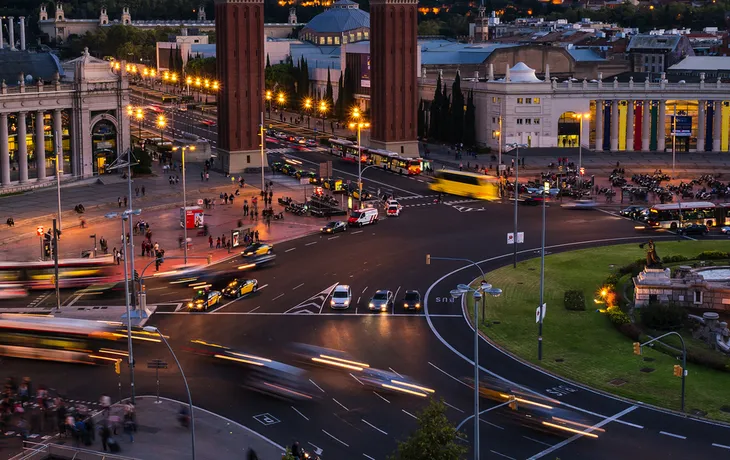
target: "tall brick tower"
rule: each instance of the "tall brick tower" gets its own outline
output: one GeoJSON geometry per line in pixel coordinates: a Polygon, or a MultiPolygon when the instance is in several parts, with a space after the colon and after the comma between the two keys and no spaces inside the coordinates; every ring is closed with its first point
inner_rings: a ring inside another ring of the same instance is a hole
{"type": "Polygon", "coordinates": [[[371,143],[373,147],[385,149],[410,157],[418,157],[417,123],[418,89],[417,84],[418,60],[417,25],[417,0],[370,0],[371,28],[371,114],[372,118],[371,143]]]}
{"type": "Polygon", "coordinates": [[[218,75],[221,80],[221,88],[218,95],[218,149],[224,171],[231,173],[241,172],[248,168],[256,168],[267,167],[266,155],[261,162],[259,128],[264,107],[264,7],[263,0],[216,0],[215,11],[215,19],[217,35],[216,50],[218,75]]]}

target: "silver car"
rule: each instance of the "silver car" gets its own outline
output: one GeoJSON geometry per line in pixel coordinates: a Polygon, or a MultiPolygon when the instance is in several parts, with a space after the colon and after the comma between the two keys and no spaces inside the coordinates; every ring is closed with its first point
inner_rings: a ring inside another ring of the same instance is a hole
{"type": "Polygon", "coordinates": [[[386,311],[393,306],[394,300],[394,296],[392,291],[386,290],[378,290],[373,296],[370,301],[368,305],[369,310],[374,311],[386,311]]]}

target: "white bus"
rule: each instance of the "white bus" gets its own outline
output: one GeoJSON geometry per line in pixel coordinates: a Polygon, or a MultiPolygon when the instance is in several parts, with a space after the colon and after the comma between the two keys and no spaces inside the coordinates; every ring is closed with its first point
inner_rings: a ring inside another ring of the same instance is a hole
{"type": "Polygon", "coordinates": [[[649,215],[646,222],[652,227],[657,228],[664,228],[674,230],[692,223],[699,224],[704,224],[710,227],[717,225],[717,212],[720,208],[712,202],[677,202],[671,203],[654,205],[649,210],[649,215]]]}
{"type": "Polygon", "coordinates": [[[396,153],[391,151],[380,149],[367,149],[368,164],[382,165],[383,168],[400,174],[414,175],[418,175],[422,173],[429,162],[421,158],[410,158],[402,157],[396,153]]]}
{"type": "Polygon", "coordinates": [[[346,161],[353,162],[357,161],[358,156],[360,156],[361,162],[365,162],[367,159],[364,152],[367,150],[362,146],[358,147],[356,143],[345,139],[337,138],[331,138],[329,141],[331,148],[330,153],[346,161]]]}

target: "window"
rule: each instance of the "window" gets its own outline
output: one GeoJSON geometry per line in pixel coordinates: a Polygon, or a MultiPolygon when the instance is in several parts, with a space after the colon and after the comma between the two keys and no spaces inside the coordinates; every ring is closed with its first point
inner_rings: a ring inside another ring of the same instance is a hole
{"type": "Polygon", "coordinates": [[[518,119],[516,120],[518,125],[522,125],[523,123],[523,119],[518,119]]]}
{"type": "Polygon", "coordinates": [[[701,291],[694,291],[693,294],[693,303],[696,304],[702,304],[703,302],[703,292],[701,291]]]}
{"type": "Polygon", "coordinates": [[[492,117],[492,124],[497,124],[497,119],[496,117],[492,117]]]}
{"type": "Polygon", "coordinates": [[[369,33],[370,32],[366,31],[362,33],[364,34],[363,35],[366,40],[369,38],[369,33]]]}
{"type": "Polygon", "coordinates": [[[343,44],[347,44],[348,43],[348,39],[347,35],[343,35],[342,38],[342,40],[343,44]]]}
{"type": "Polygon", "coordinates": [[[533,120],[528,118],[526,119],[525,120],[525,124],[527,125],[531,125],[532,121],[533,120]]]}
{"type": "Polygon", "coordinates": [[[523,98],[517,98],[517,102],[518,104],[522,104],[523,102],[523,98]]]}
{"type": "Polygon", "coordinates": [[[330,45],[332,44],[332,37],[327,37],[327,44],[330,45]]]}
{"type": "Polygon", "coordinates": [[[362,40],[362,32],[357,32],[357,39],[358,41],[362,40]]]}
{"type": "Polygon", "coordinates": [[[497,130],[492,130],[492,139],[496,139],[498,137],[497,132],[497,130]]]}
{"type": "Polygon", "coordinates": [[[322,45],[326,44],[325,43],[325,38],[323,37],[319,37],[319,43],[322,45]]]}
{"type": "Polygon", "coordinates": [[[492,98],[492,102],[495,103],[497,102],[497,98],[493,96],[492,98]]]}
{"type": "Polygon", "coordinates": [[[534,126],[535,125],[539,125],[540,124],[540,120],[539,118],[535,118],[533,121],[534,126]]]}
{"type": "Polygon", "coordinates": [[[531,104],[532,102],[532,98],[526,98],[525,101],[526,104],[531,104]]]}
{"type": "Polygon", "coordinates": [[[533,98],[533,103],[536,104],[540,104],[540,98],[533,98]]]}
{"type": "Polygon", "coordinates": [[[339,45],[340,43],[340,38],[338,37],[334,37],[334,44],[339,45]]]}

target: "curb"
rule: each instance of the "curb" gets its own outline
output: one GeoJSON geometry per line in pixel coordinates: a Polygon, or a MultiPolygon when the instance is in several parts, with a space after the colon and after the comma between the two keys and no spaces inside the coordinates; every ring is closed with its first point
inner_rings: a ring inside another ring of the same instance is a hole
{"type": "MultiPolygon", "coordinates": [[[[531,369],[550,376],[556,379],[570,384],[582,389],[591,391],[606,397],[612,398],[638,407],[650,409],[688,419],[704,422],[708,422],[715,425],[730,428],[730,423],[722,421],[694,415],[646,403],[621,396],[600,389],[594,388],[561,375],[528,361],[503,347],[498,343],[494,341],[479,329],[479,337],[491,346],[510,358],[531,369]]],[[[474,330],[474,326],[471,315],[469,315],[466,306],[465,297],[462,297],[462,314],[471,329],[474,330]]],[[[481,278],[477,277],[470,282],[471,285],[481,278]]],[[[510,264],[506,264],[497,268],[503,268],[510,264]]]]}

